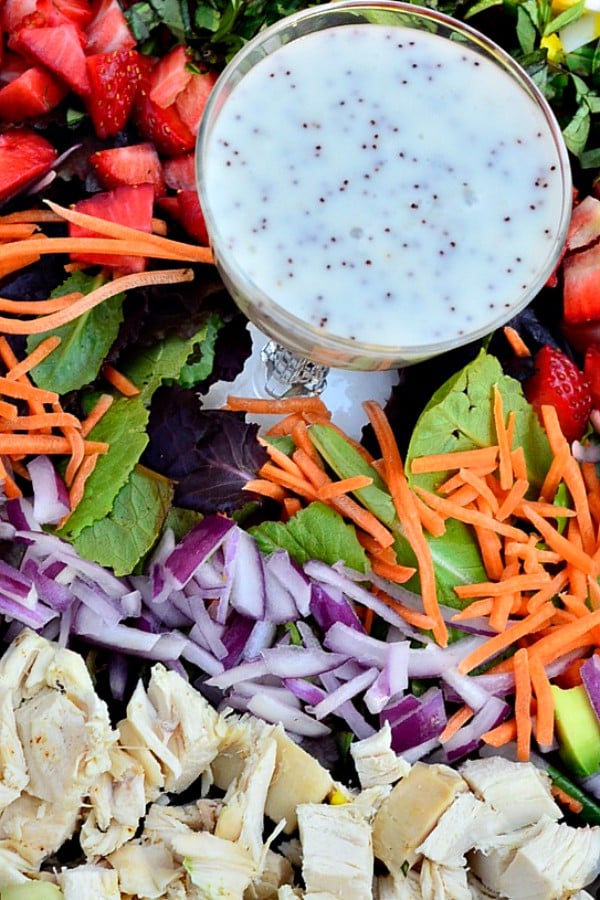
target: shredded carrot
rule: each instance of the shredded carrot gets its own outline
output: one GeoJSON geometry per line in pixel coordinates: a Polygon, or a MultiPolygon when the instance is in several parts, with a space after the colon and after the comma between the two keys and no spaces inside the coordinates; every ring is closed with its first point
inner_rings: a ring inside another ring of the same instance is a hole
{"type": "Polygon", "coordinates": [[[299,477],[278,467],[271,463],[266,463],[258,470],[258,477],[270,480],[279,485],[298,494],[301,497],[311,500],[317,500],[317,492],[313,485],[304,478],[299,477]]]}
{"type": "Polygon", "coordinates": [[[375,589],[373,594],[381,599],[405,621],[412,626],[428,631],[432,630],[434,625],[432,618],[427,615],[409,607],[392,597],[383,590],[375,589]]]}
{"type": "Polygon", "coordinates": [[[534,633],[553,617],[556,609],[548,603],[535,611],[502,632],[491,637],[464,658],[459,664],[458,669],[461,674],[466,674],[512,646],[523,637],[534,633]]]}
{"type": "Polygon", "coordinates": [[[312,455],[307,454],[302,448],[297,448],[292,455],[292,462],[296,465],[302,474],[314,488],[318,490],[331,481],[330,477],[326,474],[323,468],[314,461],[312,455]]]}
{"type": "Polygon", "coordinates": [[[528,476],[525,455],[524,451],[522,446],[516,446],[511,452],[511,458],[514,478],[518,480],[528,480],[528,476]]]}
{"type": "Polygon", "coordinates": [[[302,414],[297,412],[295,413],[291,413],[268,428],[265,435],[274,437],[291,435],[294,428],[299,422],[303,422],[306,424],[302,414]]]}
{"type": "Polygon", "coordinates": [[[394,563],[381,559],[374,558],[370,561],[373,572],[381,577],[385,578],[392,582],[401,584],[410,580],[416,572],[415,568],[394,563]]]}
{"type": "Polygon", "coordinates": [[[473,709],[467,705],[463,705],[450,716],[445,726],[439,736],[439,741],[442,745],[455,735],[463,725],[471,719],[473,715],[473,709]]]}
{"type": "MultiPolygon", "coordinates": [[[[491,514],[497,514],[499,505],[497,498],[484,478],[468,469],[459,470],[464,482],[474,488],[477,492],[477,494],[485,499],[490,507],[491,514]]],[[[452,496],[453,502],[455,502],[455,498],[452,496]]]]}
{"type": "Polygon", "coordinates": [[[513,515],[519,505],[525,497],[529,488],[529,480],[517,478],[513,483],[503,500],[496,513],[498,520],[504,521],[513,515]]]}
{"type": "Polygon", "coordinates": [[[140,389],[128,378],[124,374],[120,372],[110,364],[105,364],[102,368],[102,376],[125,397],[134,397],[140,395],[140,389]]]}
{"type": "Polygon", "coordinates": [[[283,415],[291,413],[297,413],[312,412],[329,417],[328,410],[320,397],[315,396],[299,397],[295,396],[287,398],[274,399],[230,396],[227,397],[226,405],[228,409],[262,415],[283,415]]]}
{"type": "Polygon", "coordinates": [[[61,338],[55,335],[52,335],[41,341],[33,351],[20,363],[12,367],[6,377],[10,380],[16,380],[36,366],[49,356],[61,343],[61,338]]]}
{"type": "Polygon", "coordinates": [[[537,656],[529,656],[529,671],[532,687],[537,701],[535,730],[537,743],[543,751],[549,750],[553,744],[554,728],[554,701],[550,683],[544,667],[537,656]]]}
{"type": "Polygon", "coordinates": [[[62,409],[58,409],[54,412],[44,412],[40,414],[8,417],[0,419],[0,432],[35,431],[44,429],[57,428],[61,429],[70,427],[79,428],[80,424],[77,418],[72,414],[63,412],[62,409]]]}
{"type": "Polygon", "coordinates": [[[573,545],[527,503],[523,503],[523,514],[528,518],[550,547],[560,553],[563,558],[581,569],[586,575],[596,572],[594,560],[583,551],[573,545]]]}
{"type": "Polygon", "coordinates": [[[550,575],[546,572],[530,575],[524,573],[505,577],[501,582],[486,582],[463,585],[457,585],[454,589],[458,597],[462,599],[485,596],[500,596],[506,593],[513,593],[517,591],[541,589],[550,583],[550,575]]]}
{"type": "Polygon", "coordinates": [[[447,499],[439,497],[431,492],[419,487],[415,486],[414,490],[423,500],[435,510],[448,517],[453,518],[468,524],[472,524],[495,531],[502,535],[519,540],[526,540],[526,535],[524,531],[504,522],[498,522],[493,516],[483,514],[477,510],[465,508],[447,499]]]}
{"type": "Polygon", "coordinates": [[[517,734],[516,718],[511,718],[482,735],[482,741],[491,746],[498,748],[516,739],[517,734]]]}
{"type": "MultiPolygon", "coordinates": [[[[91,453],[83,459],[72,481],[69,492],[69,500],[71,513],[75,510],[81,501],[84,495],[85,485],[88,479],[94,470],[98,461],[100,455],[97,453],[91,453]]],[[[61,524],[61,526],[68,517],[67,515],[61,524]]]]}
{"type": "Polygon", "coordinates": [[[373,483],[373,478],[361,475],[357,475],[336,481],[332,481],[322,486],[318,491],[319,499],[326,500],[345,494],[348,494],[361,489],[367,487],[373,483]]]}
{"type": "Polygon", "coordinates": [[[532,696],[528,654],[526,648],[520,648],[515,653],[513,659],[513,666],[515,682],[515,697],[514,704],[516,729],[517,759],[522,762],[528,761],[530,757],[530,750],[532,731],[531,706],[532,696]]]}
{"type": "Polygon", "coordinates": [[[283,517],[284,521],[287,521],[295,516],[302,508],[302,504],[299,498],[291,496],[285,496],[282,501],[283,507],[283,517]]]}
{"type": "MultiPolygon", "coordinates": [[[[13,434],[0,434],[0,454],[14,455],[55,454],[69,454],[71,450],[71,443],[66,437],[48,434],[29,434],[25,435],[13,434]]],[[[108,443],[93,441],[84,441],[84,455],[91,453],[106,453],[108,449],[108,443]]]]}
{"type": "Polygon", "coordinates": [[[350,519],[357,526],[373,536],[383,547],[391,546],[395,540],[394,535],[370,512],[360,505],[350,497],[346,495],[332,497],[329,501],[330,505],[340,513],[350,519]]]}
{"type": "Polygon", "coordinates": [[[323,468],[323,463],[319,454],[315,448],[310,438],[308,428],[304,419],[300,417],[298,421],[294,423],[291,429],[291,436],[297,448],[302,449],[307,455],[311,457],[316,464],[323,468]]]}
{"type": "Polygon", "coordinates": [[[103,417],[113,403],[113,397],[108,394],[102,394],[99,398],[91,412],[88,415],[81,423],[81,429],[83,437],[87,437],[91,431],[103,417]]]}
{"type": "Polygon", "coordinates": [[[7,223],[0,220],[0,242],[18,240],[30,237],[38,228],[37,224],[31,223],[7,223]]]}
{"type": "Polygon", "coordinates": [[[557,490],[563,478],[570,454],[570,449],[566,441],[554,454],[540,491],[540,498],[552,503],[557,490]]]}
{"type": "Polygon", "coordinates": [[[18,407],[15,405],[7,402],[3,400],[0,400],[0,416],[5,419],[12,419],[18,417],[18,407]]]}
{"type": "Polygon", "coordinates": [[[507,340],[514,355],[519,358],[527,358],[531,356],[531,351],[516,329],[511,326],[504,326],[503,332],[507,340]]]}
{"type": "Polygon", "coordinates": [[[14,212],[0,216],[0,223],[4,224],[23,223],[57,223],[62,221],[62,217],[48,209],[42,209],[33,208],[14,212]]]}
{"type": "Polygon", "coordinates": [[[504,420],[503,402],[501,393],[497,385],[494,385],[493,408],[494,421],[498,446],[499,469],[500,485],[503,490],[509,490],[512,485],[513,473],[511,454],[511,444],[504,420]]]}
{"type": "Polygon", "coordinates": [[[498,446],[493,446],[469,450],[449,452],[418,457],[411,461],[411,474],[428,474],[456,469],[489,466],[495,464],[498,456],[498,446]]]}
{"type": "Polygon", "coordinates": [[[414,495],[415,503],[418,511],[422,526],[429,534],[435,537],[440,537],[446,532],[446,524],[444,518],[425,504],[420,498],[414,495]]]}
{"type": "Polygon", "coordinates": [[[286,492],[282,487],[266,479],[251,479],[243,485],[243,490],[253,492],[274,500],[278,502],[283,502],[286,497],[286,492]]]}
{"type": "Polygon", "coordinates": [[[560,804],[571,812],[577,815],[582,812],[583,806],[581,801],[573,797],[562,788],[554,783],[551,786],[551,793],[560,804]]]}
{"type": "Polygon", "coordinates": [[[382,408],[376,402],[368,401],[364,406],[381,450],[381,455],[385,462],[386,482],[392,496],[396,512],[417,559],[418,569],[424,610],[434,623],[432,628],[436,641],[442,646],[446,646],[448,641],[448,630],[439,608],[433,563],[430,547],[423,532],[420,515],[405,476],[401,456],[390,425],[382,408]]]}
{"type": "Polygon", "coordinates": [[[590,631],[600,624],[600,609],[588,613],[585,617],[576,618],[550,634],[540,638],[531,649],[531,654],[538,656],[545,666],[566,653],[573,644],[590,639],[590,631]]]}

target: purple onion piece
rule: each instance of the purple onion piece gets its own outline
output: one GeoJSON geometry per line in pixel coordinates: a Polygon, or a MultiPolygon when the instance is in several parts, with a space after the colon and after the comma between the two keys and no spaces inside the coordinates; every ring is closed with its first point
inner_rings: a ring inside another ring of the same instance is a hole
{"type": "Polygon", "coordinates": [[[206,517],[194,526],[168,556],[164,564],[166,570],[172,575],[175,585],[181,589],[190,579],[202,564],[222,543],[231,529],[236,527],[232,521],[222,516],[214,516],[206,517]]]}
{"type": "Polygon", "coordinates": [[[376,667],[371,667],[347,681],[343,683],[315,706],[307,709],[307,711],[312,713],[316,719],[320,720],[331,714],[336,713],[340,706],[365,691],[373,682],[378,675],[378,671],[376,667]]]}
{"type": "Polygon", "coordinates": [[[445,757],[448,763],[454,763],[465,757],[481,745],[483,734],[495,727],[507,718],[510,712],[509,704],[496,697],[490,697],[486,704],[444,744],[445,757]]]}
{"type": "Polygon", "coordinates": [[[263,619],[265,615],[266,599],[262,556],[255,541],[248,533],[240,531],[238,535],[230,593],[230,605],[239,613],[253,619],[263,619]]]}
{"type": "Polygon", "coordinates": [[[416,698],[418,706],[398,720],[391,722],[391,745],[395,752],[400,753],[418,745],[438,738],[447,721],[447,717],[442,693],[439,688],[433,687],[426,691],[420,698],[416,698]]]}
{"type": "Polygon", "coordinates": [[[580,669],[581,678],[589,700],[597,717],[600,721],[600,657],[596,654],[594,654],[584,662],[580,669]]]}
{"type": "Polygon", "coordinates": [[[311,586],[310,610],[315,620],[322,630],[326,631],[336,622],[340,622],[358,631],[364,631],[363,626],[354,609],[341,590],[331,587],[327,587],[314,581],[311,586]]]}
{"type": "Polygon", "coordinates": [[[65,485],[48,456],[39,455],[26,464],[31,480],[33,495],[33,514],[36,521],[41,525],[58,523],[70,510],[69,496],[65,485]]]}
{"type": "Polygon", "coordinates": [[[31,578],[27,576],[17,569],[0,559],[0,591],[2,595],[15,601],[21,605],[33,609],[37,603],[38,597],[36,588],[31,578]]]}

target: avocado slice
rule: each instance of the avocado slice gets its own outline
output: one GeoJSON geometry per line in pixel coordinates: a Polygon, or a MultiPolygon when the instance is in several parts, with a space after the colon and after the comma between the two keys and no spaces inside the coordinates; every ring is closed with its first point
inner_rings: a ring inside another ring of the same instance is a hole
{"type": "Polygon", "coordinates": [[[57,886],[49,882],[39,881],[28,881],[24,883],[4,886],[0,890],[0,900],[64,900],[64,894],[57,886]]]}
{"type": "Polygon", "coordinates": [[[552,685],[555,707],[555,719],[560,755],[566,765],[572,773],[580,777],[586,777],[600,769],[600,723],[592,706],[583,685],[565,689],[552,685]]]}

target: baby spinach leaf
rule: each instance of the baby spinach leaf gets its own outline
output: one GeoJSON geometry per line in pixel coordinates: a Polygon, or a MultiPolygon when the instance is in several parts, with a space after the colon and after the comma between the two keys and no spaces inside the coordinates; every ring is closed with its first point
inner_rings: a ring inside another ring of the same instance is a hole
{"type": "Polygon", "coordinates": [[[137,465],[115,497],[111,512],[103,518],[84,528],[73,542],[81,556],[113,570],[118,577],[131,574],[150,550],[159,536],[173,496],[173,486],[169,481],[137,465]]]}
{"type": "Polygon", "coordinates": [[[250,529],[262,552],[269,553],[280,548],[285,549],[300,565],[311,559],[318,559],[330,565],[341,562],[357,571],[366,572],[368,565],[365,553],[358,540],[353,526],[346,524],[341,516],[333,509],[320,502],[313,502],[294,516],[286,523],[267,521],[250,529]]]}
{"type": "MultiPolygon", "coordinates": [[[[57,328],[38,334],[30,335],[27,340],[27,353],[31,352],[43,340],[52,335],[60,336],[61,342],[58,348],[32,370],[32,378],[39,387],[63,394],[76,390],[94,381],[118,333],[123,317],[124,294],[118,294],[95,307],[75,320],[57,328]]],[[[52,292],[52,297],[59,297],[75,291],[88,294],[103,282],[99,277],[77,272],[52,292]]]]}

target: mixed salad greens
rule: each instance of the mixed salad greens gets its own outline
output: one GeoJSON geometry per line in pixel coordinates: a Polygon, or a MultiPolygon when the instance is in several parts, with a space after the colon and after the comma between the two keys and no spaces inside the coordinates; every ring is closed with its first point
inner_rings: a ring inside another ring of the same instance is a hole
{"type": "Polygon", "coordinates": [[[0,62],[0,358],[0,456],[5,495],[0,506],[0,635],[7,648],[26,628],[83,654],[99,691],[118,715],[154,662],[165,663],[218,706],[281,724],[343,779],[356,778],[349,747],[389,727],[391,749],[406,760],[455,765],[489,747],[544,769],[574,822],[600,825],[599,531],[600,527],[600,257],[597,12],[581,0],[433,4],[487,32],[521,62],[552,104],[570,150],[577,194],[565,254],[551,282],[525,312],[488,339],[405,370],[385,409],[365,403],[370,421],[359,444],[342,434],[319,399],[270,405],[274,425],[263,433],[244,416],[252,403],[232,400],[227,409],[208,409],[203,399],[215,381],[234,381],[251,351],[246,323],[213,268],[195,188],[193,149],[201,112],[220,67],[261,27],[310,4],[294,2],[143,0],[5,0],[0,9],[4,53],[0,62]],[[69,64],[54,50],[64,41],[69,64]]]}

